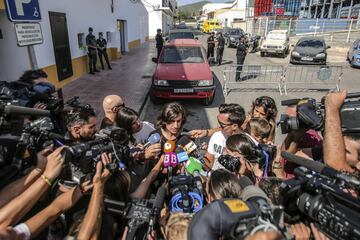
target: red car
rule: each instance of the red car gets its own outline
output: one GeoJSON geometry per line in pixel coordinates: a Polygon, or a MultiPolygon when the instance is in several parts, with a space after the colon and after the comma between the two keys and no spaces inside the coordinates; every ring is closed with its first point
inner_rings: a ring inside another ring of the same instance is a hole
{"type": "Polygon", "coordinates": [[[153,76],[150,97],[154,103],[160,103],[162,99],[201,99],[205,105],[211,104],[214,98],[215,92],[214,78],[207,60],[206,52],[202,45],[198,40],[192,39],[177,39],[170,41],[164,46],[159,59],[153,58],[153,61],[157,63],[157,67],[153,76]]]}

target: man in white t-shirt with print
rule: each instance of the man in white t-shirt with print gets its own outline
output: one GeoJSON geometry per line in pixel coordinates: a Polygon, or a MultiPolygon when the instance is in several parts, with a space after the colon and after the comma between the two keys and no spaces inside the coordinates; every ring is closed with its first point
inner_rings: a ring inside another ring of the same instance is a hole
{"type": "Polygon", "coordinates": [[[241,127],[245,119],[245,110],[238,104],[222,104],[219,108],[219,114],[217,117],[218,122],[221,129],[220,131],[214,133],[210,139],[205,157],[207,160],[207,164],[213,171],[224,167],[218,162],[218,157],[222,154],[224,149],[226,145],[226,139],[230,136],[236,134],[243,132],[242,131],[241,127]]]}

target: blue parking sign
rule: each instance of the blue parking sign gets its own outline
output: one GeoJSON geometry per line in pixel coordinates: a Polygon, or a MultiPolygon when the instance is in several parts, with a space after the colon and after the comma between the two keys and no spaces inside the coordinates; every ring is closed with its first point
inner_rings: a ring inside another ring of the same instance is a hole
{"type": "Polygon", "coordinates": [[[5,0],[8,17],[10,21],[15,22],[36,22],[41,21],[41,16],[39,4],[38,0],[5,0]]]}

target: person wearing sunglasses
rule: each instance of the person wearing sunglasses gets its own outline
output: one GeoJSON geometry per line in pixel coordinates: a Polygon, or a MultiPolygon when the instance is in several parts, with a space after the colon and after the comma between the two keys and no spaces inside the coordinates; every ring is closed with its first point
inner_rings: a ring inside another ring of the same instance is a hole
{"type": "Polygon", "coordinates": [[[241,133],[242,131],[241,127],[244,122],[245,118],[245,109],[238,104],[222,104],[219,108],[219,113],[217,117],[218,122],[220,127],[220,131],[215,132],[211,137],[208,146],[207,151],[205,155],[205,158],[207,162],[207,166],[214,171],[220,168],[223,168],[221,164],[218,161],[218,157],[222,154],[226,144],[226,139],[231,136],[235,134],[241,133]]]}
{"type": "Polygon", "coordinates": [[[124,101],[123,100],[120,96],[116,95],[109,95],[105,97],[103,101],[103,108],[105,115],[101,123],[101,127],[99,128],[103,129],[109,126],[112,126],[114,123],[115,122],[117,113],[121,107],[125,107],[124,101]]]}

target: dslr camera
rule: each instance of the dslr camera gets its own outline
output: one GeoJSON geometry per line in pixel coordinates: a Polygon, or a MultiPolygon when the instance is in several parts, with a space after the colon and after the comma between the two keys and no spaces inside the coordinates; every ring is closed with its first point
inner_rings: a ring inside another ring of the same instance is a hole
{"type": "MultiPolygon", "coordinates": [[[[325,98],[322,98],[322,102],[316,102],[316,100],[311,98],[305,98],[301,99],[294,99],[282,101],[281,106],[296,106],[296,116],[290,116],[286,114],[282,114],[279,121],[278,125],[280,125],[282,134],[286,134],[292,131],[301,130],[306,130],[313,129],[317,131],[322,131],[324,127],[325,114],[325,98]]],[[[340,112],[342,128],[343,133],[360,133],[360,99],[354,100],[349,100],[345,102],[341,108],[340,112]]],[[[360,93],[349,93],[346,99],[360,98],[360,93]]]]}

